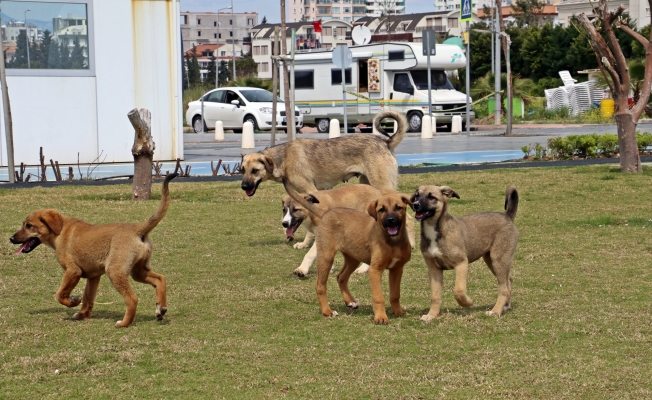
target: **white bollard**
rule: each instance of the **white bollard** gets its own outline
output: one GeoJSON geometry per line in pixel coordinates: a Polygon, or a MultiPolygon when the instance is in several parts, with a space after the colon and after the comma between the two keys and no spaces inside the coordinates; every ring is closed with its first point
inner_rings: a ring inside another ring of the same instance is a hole
{"type": "Polygon", "coordinates": [[[218,141],[223,141],[224,139],[224,134],[223,125],[222,121],[216,121],[215,124],[215,140],[218,141]]]}
{"type": "Polygon", "coordinates": [[[431,117],[427,115],[423,115],[422,119],[421,130],[421,138],[424,139],[429,139],[433,138],[431,123],[431,117]]]}
{"type": "Polygon", "coordinates": [[[248,122],[244,122],[242,132],[242,149],[251,149],[255,148],[254,134],[253,123],[246,121],[248,122]]]}
{"type": "Polygon", "coordinates": [[[460,133],[462,130],[462,121],[461,116],[457,115],[458,116],[453,116],[452,120],[451,129],[451,133],[460,133]]]}
{"type": "Polygon", "coordinates": [[[432,134],[435,135],[436,135],[437,131],[436,117],[432,116],[431,118],[432,134]]]}
{"type": "Polygon", "coordinates": [[[332,138],[339,137],[340,135],[340,129],[339,120],[335,119],[331,119],[329,129],[329,139],[332,138]]]}

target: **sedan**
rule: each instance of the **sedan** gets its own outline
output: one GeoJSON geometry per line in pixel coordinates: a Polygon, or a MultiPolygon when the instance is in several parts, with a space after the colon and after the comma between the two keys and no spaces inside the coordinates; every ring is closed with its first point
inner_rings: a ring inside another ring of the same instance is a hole
{"type": "MultiPolygon", "coordinates": [[[[248,121],[252,123],[254,130],[272,130],[272,108],[273,94],[269,91],[263,89],[251,87],[228,87],[213,90],[205,94],[198,100],[189,103],[186,113],[186,121],[191,124],[196,133],[215,128],[216,121],[222,121],[223,129],[230,129],[238,133],[242,132],[243,123],[248,121]],[[202,123],[202,102],[204,119],[202,123]]],[[[284,102],[278,98],[276,121],[277,128],[287,129],[287,122],[284,102]]],[[[298,107],[295,107],[295,122],[297,130],[303,126],[303,117],[298,107]]]]}

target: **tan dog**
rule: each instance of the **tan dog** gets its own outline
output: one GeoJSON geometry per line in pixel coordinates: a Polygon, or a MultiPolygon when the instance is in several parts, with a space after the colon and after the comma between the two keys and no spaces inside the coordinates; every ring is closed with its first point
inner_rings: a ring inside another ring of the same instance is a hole
{"type": "Polygon", "coordinates": [[[403,315],[403,311],[400,305],[400,285],[404,266],[411,258],[411,247],[406,228],[406,207],[409,203],[407,196],[399,194],[386,194],[371,202],[366,213],[346,208],[334,208],[324,212],[294,191],[284,182],[288,194],[304,207],[321,218],[317,226],[316,239],[318,257],[316,291],[322,316],[334,316],[338,314],[329,307],[327,296],[327,282],[330,270],[337,252],[341,252],[344,257],[344,265],[336,277],[346,305],[354,309],[358,307],[358,303],[350,293],[348,287],[348,281],[352,273],[362,262],[370,264],[369,273],[375,324],[388,324],[381,284],[382,275],[385,269],[389,269],[390,304],[393,313],[398,316],[403,315]]]}
{"type": "MultiPolygon", "coordinates": [[[[352,184],[329,190],[323,190],[303,195],[304,199],[313,204],[323,213],[333,208],[350,208],[366,213],[370,202],[385,194],[398,193],[394,190],[380,190],[368,185],[358,184],[352,184]]],[[[296,201],[290,195],[285,195],[282,200],[283,208],[282,224],[286,231],[286,235],[289,240],[303,222],[307,231],[314,234],[314,227],[319,224],[320,217],[311,212],[296,201]]],[[[293,271],[298,277],[305,277],[317,256],[316,244],[314,244],[305,256],[300,266],[293,271]]],[[[408,215],[407,226],[411,246],[414,247],[414,219],[408,215]]],[[[310,245],[309,234],[303,243],[294,244],[294,248],[304,248],[310,245]]],[[[354,272],[363,273],[367,272],[369,265],[363,264],[354,272]]]]}
{"type": "Polygon", "coordinates": [[[147,221],[135,224],[115,223],[100,225],[91,225],[81,220],[65,216],[54,210],[48,209],[37,210],[28,216],[23,223],[22,228],[11,237],[10,241],[15,244],[22,244],[15,254],[31,252],[34,248],[43,243],[55,249],[57,259],[64,270],[63,280],[56,294],[56,299],[62,304],[68,307],[75,307],[82,302],[82,309],[73,315],[72,319],[81,320],[90,317],[101,276],[106,273],[117,291],[124,297],[127,306],[124,318],[116,323],[115,327],[126,327],[131,324],[135,316],[138,300],[129,282],[129,275],[138,282],[147,283],[156,288],[156,318],[161,320],[167,310],[165,277],[154,272],[151,267],[152,242],[148,235],[165,216],[169,203],[168,183],[178,174],[169,174],[163,184],[161,202],[156,212],[147,221]],[[71,294],[81,278],[87,278],[87,283],[82,298],[71,294]]]}
{"type": "Polygon", "coordinates": [[[360,177],[360,182],[381,189],[397,189],[398,164],[393,152],[405,135],[407,128],[405,117],[394,111],[384,111],[375,118],[374,124],[377,130],[388,138],[365,134],[355,134],[324,140],[303,138],[265,149],[260,152],[243,156],[241,165],[242,181],[241,187],[249,197],[254,195],[260,183],[270,179],[280,183],[285,178],[292,188],[301,193],[311,193],[317,190],[329,189],[342,182],[348,181],[351,177],[360,177]],[[386,118],[394,118],[398,125],[396,133],[390,137],[382,128],[380,122],[386,118]]]}
{"type": "Polygon", "coordinates": [[[518,231],[514,224],[518,203],[518,194],[515,188],[509,186],[506,191],[505,212],[483,212],[455,218],[448,213],[448,202],[453,197],[460,199],[458,194],[448,186],[422,186],[416,190],[411,199],[416,219],[421,221],[421,251],[428,267],[431,290],[431,306],[427,315],[422,316],[421,320],[428,322],[439,316],[442,299],[443,270],[455,269],[456,275],[454,296],[461,307],[472,307],[473,301],[466,295],[466,284],[468,272],[468,264],[482,257],[487,265],[498,281],[498,298],[494,308],[486,314],[499,316],[510,308],[512,279],[510,273],[518,241],[518,231]]]}

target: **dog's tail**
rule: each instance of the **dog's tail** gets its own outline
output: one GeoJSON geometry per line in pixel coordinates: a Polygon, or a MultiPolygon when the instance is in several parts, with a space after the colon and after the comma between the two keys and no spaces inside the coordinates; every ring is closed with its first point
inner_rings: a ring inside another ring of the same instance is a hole
{"type": "Polygon", "coordinates": [[[384,111],[379,113],[374,120],[374,127],[379,133],[388,137],[387,143],[389,150],[393,152],[394,150],[400,143],[404,137],[407,131],[407,121],[403,115],[397,112],[393,111],[384,111]],[[381,121],[386,118],[390,118],[394,119],[397,124],[396,131],[391,137],[381,126],[381,121]]]}
{"type": "MultiPolygon", "coordinates": [[[[314,204],[308,201],[298,193],[292,189],[287,180],[283,177],[283,184],[287,193],[296,201],[310,212],[314,214],[321,219],[325,213],[325,211],[314,204]]],[[[317,202],[319,200],[315,199],[317,202]]]]}
{"type": "Polygon", "coordinates": [[[178,176],[178,173],[173,173],[166,176],[162,189],[161,201],[157,210],[147,221],[138,224],[136,231],[139,236],[143,236],[146,235],[153,230],[166,214],[169,204],[169,192],[168,185],[171,180],[178,176]]]}
{"type": "Polygon", "coordinates": [[[510,220],[514,221],[517,211],[519,198],[518,193],[515,187],[509,186],[506,191],[505,206],[505,214],[510,220]]]}

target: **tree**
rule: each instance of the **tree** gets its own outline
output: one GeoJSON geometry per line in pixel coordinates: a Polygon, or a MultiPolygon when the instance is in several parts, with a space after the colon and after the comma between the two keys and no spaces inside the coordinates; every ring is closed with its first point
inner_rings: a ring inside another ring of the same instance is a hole
{"type": "MultiPolygon", "coordinates": [[[[285,0],[281,0],[281,50],[280,54],[284,56],[288,54],[286,34],[286,12],[285,0]]],[[[291,110],[290,103],[290,90],[289,79],[283,79],[283,96],[286,110],[291,110]]],[[[294,120],[294,113],[287,113],[287,140],[291,142],[294,138],[294,126],[292,123],[294,120]]],[[[282,73],[284,77],[289,77],[288,62],[282,62],[282,73]]],[[[292,43],[293,47],[296,44],[292,43]]],[[[345,131],[346,133],[346,126],[345,131]]]]}
{"type": "Polygon", "coordinates": [[[263,18],[261,22],[261,24],[265,24],[267,23],[267,19],[266,16],[263,16],[263,18]]]}
{"type": "Polygon", "coordinates": [[[87,68],[86,60],[84,54],[84,48],[80,44],[79,40],[76,37],[74,41],[74,46],[71,55],[71,68],[76,69],[82,69],[87,68]]]}
{"type": "Polygon", "coordinates": [[[231,79],[231,72],[230,68],[232,64],[226,61],[220,61],[218,65],[218,69],[219,85],[221,87],[227,84],[231,79]]]}
{"type": "Polygon", "coordinates": [[[60,68],[65,69],[70,69],[72,64],[70,54],[70,52],[67,47],[65,43],[65,39],[64,39],[59,46],[60,58],[60,68]]]}
{"type": "Polygon", "coordinates": [[[245,77],[248,76],[257,76],[258,65],[253,59],[252,57],[244,57],[236,60],[236,67],[239,72],[238,74],[239,78],[241,76],[245,77]]]}
{"type": "Polygon", "coordinates": [[[210,87],[214,87],[215,86],[216,78],[216,58],[214,54],[212,54],[210,58],[210,62],[208,66],[207,73],[207,74],[204,80],[204,84],[210,87]]]}
{"type": "Polygon", "coordinates": [[[186,66],[187,70],[188,82],[189,87],[193,87],[201,84],[201,74],[197,56],[196,46],[192,46],[191,55],[186,56],[186,66]]]}
{"type": "Polygon", "coordinates": [[[543,14],[543,10],[546,3],[544,0],[517,0],[512,6],[516,23],[520,27],[525,27],[540,26],[544,19],[543,14]]]}
{"type": "Polygon", "coordinates": [[[9,65],[10,68],[27,68],[28,64],[27,57],[27,38],[26,31],[21,30],[17,36],[15,53],[13,61],[9,65]]]}
{"type": "MultiPolygon", "coordinates": [[[[650,96],[652,81],[652,36],[645,37],[631,28],[623,16],[625,8],[622,4],[614,11],[608,11],[607,0],[599,0],[597,7],[593,9],[596,19],[595,23],[591,22],[585,13],[581,13],[577,18],[579,24],[586,32],[591,46],[596,56],[599,67],[606,79],[616,105],[615,117],[617,125],[621,172],[642,172],[642,167],[638,150],[636,135],[636,130],[638,119],[643,112],[650,96]],[[644,78],[639,100],[630,107],[628,103],[628,99],[631,87],[631,79],[626,58],[615,31],[619,29],[639,42],[646,50],[644,78]]],[[[652,0],[648,0],[648,4],[652,7],[652,0]]]]}

